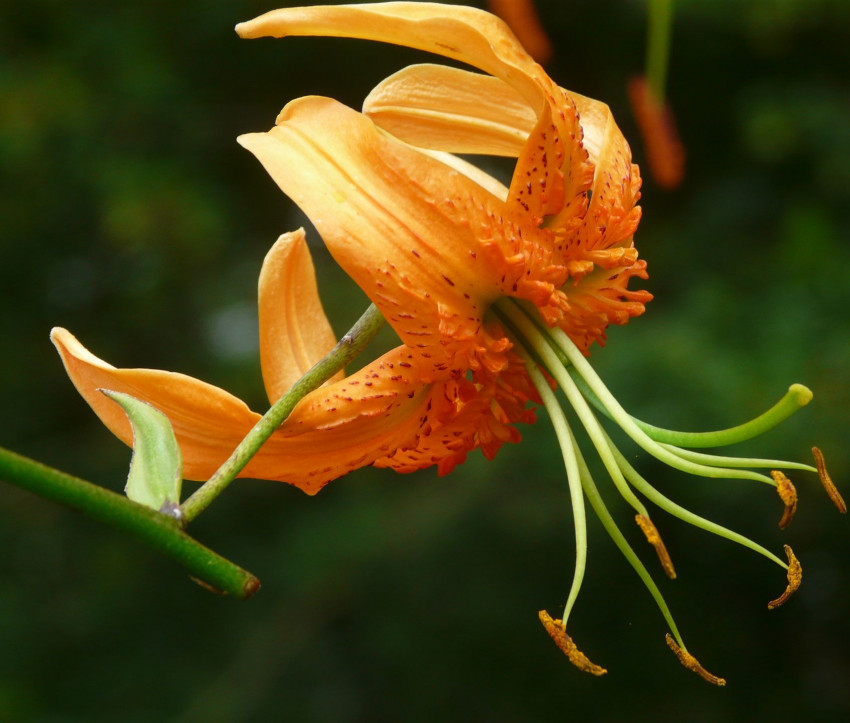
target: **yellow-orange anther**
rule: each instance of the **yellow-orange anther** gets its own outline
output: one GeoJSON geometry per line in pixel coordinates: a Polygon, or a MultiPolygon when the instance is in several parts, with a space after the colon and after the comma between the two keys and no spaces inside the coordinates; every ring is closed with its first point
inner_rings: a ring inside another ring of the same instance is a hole
{"type": "Polygon", "coordinates": [[[682,665],[689,670],[696,673],[705,680],[713,685],[722,686],[726,686],[726,680],[709,673],[699,662],[694,656],[679,646],[669,633],[665,636],[667,644],[677,657],[682,665]]]}
{"type": "Polygon", "coordinates": [[[606,669],[593,663],[578,649],[573,641],[566,633],[564,625],[560,619],[553,619],[545,610],[541,610],[538,617],[549,635],[555,643],[568,658],[570,662],[581,670],[596,676],[600,676],[607,673],[606,669]]]}
{"type": "Polygon", "coordinates": [[[662,567],[664,571],[670,579],[676,579],[676,573],[672,561],[664,543],[654,524],[649,517],[638,513],[635,518],[638,525],[644,534],[647,540],[655,549],[662,567]]]}
{"type": "Polygon", "coordinates": [[[824,488],[832,501],[841,514],[846,514],[847,510],[846,503],[833,482],[826,469],[825,462],[822,452],[818,447],[813,447],[812,452],[814,456],[819,477],[824,488]]]}
{"type": "Polygon", "coordinates": [[[789,545],[784,545],[784,549],[787,556],[789,564],[787,574],[788,585],[782,595],[776,599],[769,602],[767,608],[771,610],[784,604],[800,586],[802,578],[802,567],[789,545]]]}
{"type": "Polygon", "coordinates": [[[782,517],[779,523],[780,529],[785,529],[791,522],[795,513],[797,505],[797,495],[796,490],[792,482],[780,471],[775,470],[770,472],[777,485],[777,491],[785,507],[782,517]]]}

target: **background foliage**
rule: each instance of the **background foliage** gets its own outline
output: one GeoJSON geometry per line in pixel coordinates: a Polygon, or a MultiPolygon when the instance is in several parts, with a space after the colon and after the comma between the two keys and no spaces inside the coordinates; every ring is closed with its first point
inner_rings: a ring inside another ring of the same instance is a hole
{"type": "MultiPolygon", "coordinates": [[[[562,461],[545,418],[491,465],[476,457],[446,478],[365,470],[332,484],[315,499],[280,484],[245,481],[233,487],[193,528],[198,537],[260,575],[265,588],[248,604],[217,598],[188,581],[180,569],[118,534],[9,486],[0,487],[0,717],[3,721],[432,721],[624,720],[832,720],[850,710],[848,522],[833,510],[812,479],[797,478],[802,504],[789,531],[778,533],[779,501],[757,484],[687,480],[641,459],[642,472],[682,502],[777,549],[788,541],[805,565],[804,587],[788,606],[769,615],[764,604],[785,585],[777,569],[731,545],[656,514],[681,577],[662,584],[687,640],[707,668],[730,679],[727,689],[715,690],[680,668],[663,643],[665,627],[646,593],[597,525],[591,527],[590,567],[571,630],[588,655],[611,670],[601,681],[577,673],[553,647],[535,618],[538,608],[559,609],[571,578],[572,536],[562,461]]],[[[112,363],[179,370],[219,384],[263,409],[256,343],[255,283],[263,255],[276,236],[303,221],[234,137],[269,127],[286,100],[309,92],[335,96],[355,107],[378,80],[422,55],[401,49],[345,40],[238,41],[231,26],[275,6],[255,1],[0,2],[0,444],[111,487],[122,488],[130,453],[104,430],[67,381],[46,337],[51,325],[64,325],[112,363]]],[[[812,385],[816,402],[751,451],[805,459],[814,442],[824,448],[835,479],[850,490],[849,399],[850,129],[850,6],[841,0],[681,0],[677,5],[669,91],[689,158],[683,188],[664,194],[646,178],[638,245],[650,266],[653,301],[644,317],[613,333],[593,361],[630,410],[655,423],[693,429],[735,424],[772,403],[793,380],[812,385]]],[[[643,157],[624,93],[627,78],[643,68],[645,5],[635,0],[540,0],[538,7],[558,52],[548,70],[562,85],[609,102],[641,161],[643,157]]],[[[329,312],[341,334],[366,304],[317,244],[314,250],[329,312]]],[[[615,504],[625,529],[631,513],[615,504]]]]}

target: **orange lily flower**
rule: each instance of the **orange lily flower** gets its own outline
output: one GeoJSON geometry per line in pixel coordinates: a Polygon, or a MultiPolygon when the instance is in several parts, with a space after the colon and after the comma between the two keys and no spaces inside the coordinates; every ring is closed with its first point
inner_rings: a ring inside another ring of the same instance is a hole
{"type": "MultiPolygon", "coordinates": [[[[510,191],[472,166],[448,155],[434,156],[382,133],[372,120],[327,98],[305,98],[289,104],[270,133],[245,135],[239,141],[260,157],[286,192],[308,213],[335,257],[379,307],[404,344],[348,380],[308,395],[240,475],[288,481],[309,492],[357,467],[372,464],[408,471],[438,463],[445,473],[477,446],[490,458],[504,442],[520,439],[512,423],[534,419],[525,402],[536,397],[500,325],[483,321],[490,304],[505,295],[532,300],[549,323],[559,323],[583,349],[603,338],[605,327],[641,313],[649,294],[625,289],[631,276],[646,277],[630,238],[640,216],[635,204],[639,180],[626,144],[605,106],[576,96],[587,110],[586,151],[573,96],[558,88],[521,47],[503,23],[487,13],[454,6],[393,3],[383,5],[283,10],[239,27],[244,35],[272,32],[324,32],[399,41],[464,58],[511,81],[433,66],[412,67],[408,79],[449,80],[448,90],[477,93],[482,82],[502,96],[472,107],[459,123],[448,150],[474,142],[504,153],[505,132],[519,161],[510,191]],[[476,131],[506,98],[518,110],[512,126],[481,136],[476,131]]],[[[179,374],[146,370],[118,370],[92,356],[68,333],[59,329],[52,335],[73,382],[108,427],[128,444],[133,437],[122,412],[95,390],[124,391],[151,404],[169,416],[182,449],[187,479],[206,479],[258,419],[243,403],[220,390],[179,374]]],[[[331,345],[327,331],[294,365],[286,335],[302,339],[320,314],[314,281],[307,296],[279,300],[281,281],[267,282],[272,267],[294,276],[278,258],[285,248],[303,245],[286,236],[267,258],[259,288],[263,373],[272,402],[331,345]]],[[[392,84],[383,87],[384,98],[392,94],[392,84]]]]}
{"type": "MultiPolygon", "coordinates": [[[[784,526],[797,506],[792,483],[777,470],[771,477],[741,467],[818,470],[803,464],[702,455],[689,448],[724,445],[760,434],[809,400],[812,393],[796,384],[776,407],[750,423],[719,432],[700,434],[673,432],[641,423],[622,409],[584,358],[593,342],[602,342],[609,323],[622,324],[642,313],[651,294],[627,289],[632,277],[646,278],[645,263],[638,259],[632,238],[640,218],[638,168],[606,105],[557,87],[497,17],[469,8],[423,2],[279,9],[236,27],[242,37],[298,35],[347,36],[401,44],[464,61],[488,75],[434,65],[411,66],[384,81],[367,97],[363,114],[324,97],[301,98],[286,105],[270,132],[243,135],[238,142],[255,154],[276,182],[308,215],[336,260],[369,296],[400,337],[401,345],[350,377],[339,379],[307,395],[245,468],[242,475],[287,481],[310,493],[354,468],[370,464],[407,472],[436,464],[445,473],[478,446],[491,458],[503,443],[520,439],[514,423],[534,421],[527,402],[542,402],[551,416],[563,452],[575,522],[576,564],[571,591],[561,620],[540,612],[542,625],[575,665],[595,675],[606,672],[583,656],[566,632],[567,619],[580,588],[586,561],[585,497],[655,598],[673,633],[667,642],[684,665],[719,686],[725,681],[706,672],[686,648],[659,591],[608,513],[542,366],[554,378],[584,427],[619,492],[636,511],[636,520],[669,577],[676,577],[668,552],[634,489],[682,520],[756,550],[788,571],[788,590],[769,605],[781,605],[799,585],[802,569],[787,545],[788,564],[754,542],[681,508],[649,485],[614,446],[588,404],[593,404],[645,450],[674,468],[701,476],[756,480],[776,487],[785,506],[784,526]],[[452,153],[484,153],[518,158],[509,188],[452,153]]],[[[74,384],[108,427],[128,444],[133,435],[122,411],[97,388],[122,391],[150,403],[169,417],[182,450],[187,478],[203,479],[211,475],[259,417],[225,391],[182,375],[143,369],[116,369],[93,356],[61,328],[52,335],[74,384]]],[[[317,295],[302,231],[283,236],[268,254],[259,281],[262,372],[272,403],[334,343],[317,295]]]]}

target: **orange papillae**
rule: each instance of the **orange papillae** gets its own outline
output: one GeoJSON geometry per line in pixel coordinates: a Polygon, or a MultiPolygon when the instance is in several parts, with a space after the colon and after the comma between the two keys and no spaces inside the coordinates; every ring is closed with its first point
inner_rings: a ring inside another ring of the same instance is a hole
{"type": "Polygon", "coordinates": [[[488,5],[491,11],[503,19],[516,35],[518,39],[536,61],[542,64],[546,64],[552,56],[552,44],[541,23],[534,4],[533,0],[488,0],[488,5]]]}
{"type": "Polygon", "coordinates": [[[538,614],[541,622],[549,635],[561,651],[567,656],[571,663],[581,670],[596,676],[600,676],[607,673],[606,669],[590,661],[577,647],[566,631],[560,619],[553,619],[546,610],[541,610],[538,614]]]}
{"type": "Polygon", "coordinates": [[[651,88],[643,76],[631,78],[628,87],[629,96],[634,116],[643,139],[648,165],[653,178],[660,187],[671,189],[678,187],[683,180],[685,167],[685,155],[684,148],[680,140],[673,115],[669,105],[663,105],[655,98],[651,88]]]}
{"type": "Polygon", "coordinates": [[[712,674],[705,669],[694,656],[679,646],[669,632],[666,636],[666,641],[668,645],[683,666],[689,670],[696,673],[705,680],[710,683],[717,686],[726,686],[726,680],[712,674]]]}
{"type": "Polygon", "coordinates": [[[821,450],[817,447],[813,447],[812,450],[814,456],[819,477],[824,488],[830,498],[840,513],[846,514],[847,510],[846,503],[836,487],[827,471],[824,458],[821,450]]]}
{"type": "Polygon", "coordinates": [[[789,545],[784,545],[784,549],[789,563],[787,574],[788,583],[785,591],[778,598],[773,600],[768,603],[768,609],[772,610],[784,604],[800,586],[802,578],[802,567],[789,545]]]}
{"type": "Polygon", "coordinates": [[[777,491],[785,507],[782,517],[779,523],[779,528],[784,529],[789,525],[793,518],[796,510],[798,500],[796,490],[792,482],[780,471],[774,470],[771,475],[777,484],[777,491]]]}
{"type": "Polygon", "coordinates": [[[669,554],[663,541],[654,524],[649,517],[638,513],[635,518],[638,525],[644,534],[647,540],[655,549],[662,567],[666,575],[671,579],[676,579],[676,572],[669,554]]]}

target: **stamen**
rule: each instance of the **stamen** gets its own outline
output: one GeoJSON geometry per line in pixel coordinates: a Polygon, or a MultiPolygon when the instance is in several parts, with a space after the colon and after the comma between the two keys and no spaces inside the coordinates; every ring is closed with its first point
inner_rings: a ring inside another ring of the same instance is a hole
{"type": "Polygon", "coordinates": [[[668,577],[671,579],[676,579],[676,573],[671,559],[664,543],[654,524],[648,516],[639,514],[635,516],[636,522],[644,534],[648,542],[654,547],[659,559],[661,565],[668,577]]]}
{"type": "Polygon", "coordinates": [[[784,529],[789,525],[793,518],[797,507],[797,495],[796,490],[793,484],[781,471],[774,470],[770,472],[777,485],[777,491],[785,507],[781,520],[779,522],[780,529],[784,529]]]}
{"type": "Polygon", "coordinates": [[[802,567],[789,545],[784,545],[784,549],[789,561],[787,574],[788,584],[786,589],[780,597],[768,603],[768,609],[771,610],[783,605],[800,586],[802,578],[802,567]]]}
{"type": "Polygon", "coordinates": [[[694,656],[678,645],[669,633],[665,636],[667,644],[677,657],[682,665],[689,670],[696,673],[705,680],[713,685],[722,686],[726,686],[726,680],[709,673],[698,661],[694,656]]]}
{"type": "Polygon", "coordinates": [[[746,547],[762,555],[783,568],[788,567],[782,560],[765,548],[742,535],[695,514],[664,496],[648,483],[633,467],[616,447],[612,447],[618,462],[629,482],[641,493],[665,511],[687,523],[746,547]]]}
{"type": "Polygon", "coordinates": [[[813,447],[812,450],[816,463],[818,475],[825,490],[832,501],[841,514],[846,514],[847,510],[846,503],[833,482],[826,469],[825,462],[822,452],[818,447],[813,447]]]}
{"type": "Polygon", "coordinates": [[[547,611],[541,610],[538,614],[541,622],[549,635],[561,651],[567,656],[571,663],[581,670],[596,676],[600,676],[607,673],[606,669],[591,662],[577,647],[571,638],[567,634],[561,620],[551,618],[547,611]]]}
{"type": "Polygon", "coordinates": [[[578,464],[579,452],[569,426],[567,419],[545,377],[527,350],[519,340],[515,338],[514,349],[525,362],[528,373],[548,413],[562,451],[570,494],[574,522],[576,546],[576,561],[571,587],[562,617],[566,622],[577,598],[583,579],[586,564],[587,548],[586,521],[581,476],[578,464]]]}

